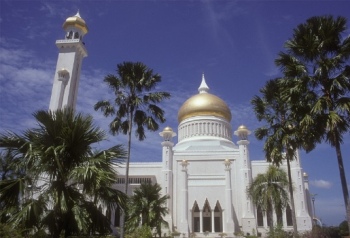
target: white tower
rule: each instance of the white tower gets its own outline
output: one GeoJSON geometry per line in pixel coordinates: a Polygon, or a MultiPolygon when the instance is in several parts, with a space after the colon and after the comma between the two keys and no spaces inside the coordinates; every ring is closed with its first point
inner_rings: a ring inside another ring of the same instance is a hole
{"type": "Polygon", "coordinates": [[[249,151],[248,146],[249,144],[248,137],[251,133],[243,124],[233,133],[241,139],[237,143],[239,146],[240,159],[237,162],[239,170],[240,175],[239,176],[243,179],[239,182],[240,184],[240,196],[242,207],[241,205],[242,219],[242,229],[244,234],[251,233],[254,229],[256,232],[256,227],[255,212],[253,209],[253,205],[249,196],[247,192],[248,188],[252,181],[252,177],[251,164],[249,156],[249,151]]]}
{"type": "Polygon", "coordinates": [[[309,212],[308,204],[309,206],[308,198],[310,199],[305,191],[305,184],[308,188],[308,183],[306,184],[304,180],[305,179],[300,160],[299,152],[298,149],[295,153],[295,158],[291,162],[291,173],[293,184],[295,188],[294,192],[295,210],[297,222],[297,226],[299,231],[304,231],[309,230],[312,226],[312,220],[311,215],[309,212]]]}
{"type": "Polygon", "coordinates": [[[66,31],[65,39],[55,41],[59,51],[55,74],[54,79],[51,97],[49,109],[52,111],[62,109],[66,107],[75,108],[79,84],[81,67],[83,58],[87,56],[87,51],[82,40],[84,35],[89,31],[84,20],[80,17],[79,12],[74,16],[67,18],[63,25],[63,29],[66,31]]]}
{"type": "Polygon", "coordinates": [[[173,149],[174,143],[172,142],[172,138],[176,136],[176,133],[169,127],[165,127],[163,131],[158,134],[163,137],[164,141],[161,144],[163,148],[162,155],[162,173],[163,175],[162,184],[163,195],[169,195],[169,199],[167,201],[167,207],[169,212],[166,216],[165,219],[168,223],[169,224],[169,228],[172,229],[172,225],[173,223],[172,219],[173,209],[173,149]]]}

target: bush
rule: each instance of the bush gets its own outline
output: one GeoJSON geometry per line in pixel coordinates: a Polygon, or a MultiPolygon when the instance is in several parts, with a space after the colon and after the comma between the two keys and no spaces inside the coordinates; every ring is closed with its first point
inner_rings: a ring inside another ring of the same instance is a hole
{"type": "Polygon", "coordinates": [[[132,232],[125,235],[125,238],[152,238],[152,235],[151,228],[147,226],[143,226],[138,228],[132,232]]]}
{"type": "Polygon", "coordinates": [[[0,237],[5,238],[22,238],[22,236],[18,230],[18,228],[16,229],[14,229],[8,225],[3,223],[0,223],[0,237]]]}
{"type": "Polygon", "coordinates": [[[339,233],[339,229],[336,227],[324,227],[314,226],[314,227],[312,230],[312,231],[307,232],[302,235],[302,238],[341,238],[340,234],[339,233]]]}

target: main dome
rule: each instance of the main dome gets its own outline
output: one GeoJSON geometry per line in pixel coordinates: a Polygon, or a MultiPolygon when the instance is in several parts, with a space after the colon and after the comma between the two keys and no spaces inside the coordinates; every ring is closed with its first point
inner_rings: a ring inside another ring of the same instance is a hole
{"type": "Polygon", "coordinates": [[[212,94],[208,93],[209,89],[205,82],[204,75],[203,75],[201,84],[198,90],[199,94],[193,96],[186,101],[184,103],[181,107],[178,113],[178,121],[180,122],[188,118],[198,116],[215,116],[223,118],[230,122],[232,117],[230,110],[227,105],[223,100],[216,96],[212,94]]]}

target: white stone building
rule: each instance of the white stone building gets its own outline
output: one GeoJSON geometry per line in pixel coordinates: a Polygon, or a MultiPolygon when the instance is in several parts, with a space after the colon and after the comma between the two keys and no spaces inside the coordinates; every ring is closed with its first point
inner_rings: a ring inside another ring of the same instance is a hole
{"type": "MultiPolygon", "coordinates": [[[[268,230],[267,217],[253,205],[247,193],[247,188],[257,174],[264,173],[270,164],[264,161],[251,161],[249,154],[249,143],[248,136],[250,132],[245,126],[241,126],[233,133],[231,125],[231,111],[223,100],[210,93],[203,75],[201,84],[198,89],[199,93],[194,95],[184,102],[178,112],[177,144],[171,141],[177,135],[170,127],[166,127],[159,135],[164,139],[159,148],[159,154],[162,158],[162,162],[146,163],[131,163],[129,176],[130,193],[143,182],[152,182],[161,184],[163,194],[168,194],[170,198],[167,205],[170,213],[166,217],[171,231],[177,231],[181,233],[181,237],[188,237],[192,233],[196,233],[196,237],[219,237],[219,233],[226,233],[228,237],[233,237],[239,233],[250,234],[264,233],[268,230]],[[233,136],[237,142],[232,141],[233,136]]],[[[65,39],[55,42],[59,49],[59,54],[53,86],[50,109],[54,110],[69,106],[74,108],[77,95],[82,59],[88,55],[81,38],[88,32],[85,22],[78,14],[67,19],[63,25],[66,35],[65,39]]],[[[292,178],[295,189],[294,193],[297,223],[299,232],[312,229],[310,197],[308,190],[308,179],[301,166],[299,154],[291,163],[292,178]]],[[[292,230],[291,208],[287,207],[282,215],[283,229],[292,230]]],[[[116,187],[123,191],[125,167],[116,168],[120,176],[116,187]]],[[[112,226],[119,226],[120,218],[120,213],[117,209],[111,213],[112,226]]],[[[287,168],[284,163],[281,168],[287,168]]]]}
{"type": "MultiPolygon", "coordinates": [[[[129,182],[131,187],[130,192],[144,181],[158,182],[162,187],[163,194],[167,194],[171,197],[168,202],[169,213],[166,218],[172,230],[176,230],[187,237],[192,233],[196,233],[197,237],[209,233],[207,237],[218,237],[220,233],[226,233],[230,238],[239,233],[250,234],[265,233],[268,229],[268,222],[265,214],[254,206],[246,192],[249,185],[257,174],[264,173],[270,164],[264,161],[251,161],[249,155],[249,143],[248,136],[251,132],[244,126],[240,126],[234,133],[238,140],[235,144],[232,140],[231,113],[225,102],[215,95],[211,94],[203,76],[202,81],[197,94],[185,101],[178,113],[178,141],[175,145],[171,139],[177,135],[170,127],[166,127],[160,134],[163,138],[162,147],[162,162],[154,163],[130,163],[129,182]]],[[[296,160],[291,162],[292,179],[295,187],[294,193],[297,223],[299,232],[312,229],[310,198],[308,190],[308,179],[301,166],[298,154],[296,160]]],[[[284,210],[282,217],[283,227],[287,230],[292,230],[292,220],[290,207],[284,210]]],[[[125,168],[119,168],[118,172],[121,178],[125,173],[125,168]]],[[[124,180],[120,179],[119,189],[123,189],[124,180]]],[[[118,226],[118,218],[113,222],[118,226]]],[[[282,168],[286,169],[286,164],[282,164],[282,168]]]]}

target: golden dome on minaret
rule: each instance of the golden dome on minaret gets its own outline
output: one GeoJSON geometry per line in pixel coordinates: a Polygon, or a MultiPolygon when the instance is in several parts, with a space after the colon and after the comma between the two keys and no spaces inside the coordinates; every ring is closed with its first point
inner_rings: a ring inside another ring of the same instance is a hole
{"type": "Polygon", "coordinates": [[[88,28],[85,21],[82,19],[78,11],[76,15],[72,16],[67,18],[63,25],[63,29],[65,29],[70,26],[78,28],[85,34],[88,32],[88,28]]]}
{"type": "Polygon", "coordinates": [[[203,74],[201,84],[198,90],[199,94],[193,96],[186,101],[181,107],[178,113],[178,121],[180,122],[188,118],[198,116],[213,116],[220,117],[230,122],[232,117],[231,112],[227,105],[223,100],[216,96],[212,94],[208,93],[209,88],[206,84],[205,79],[203,74]]]}

